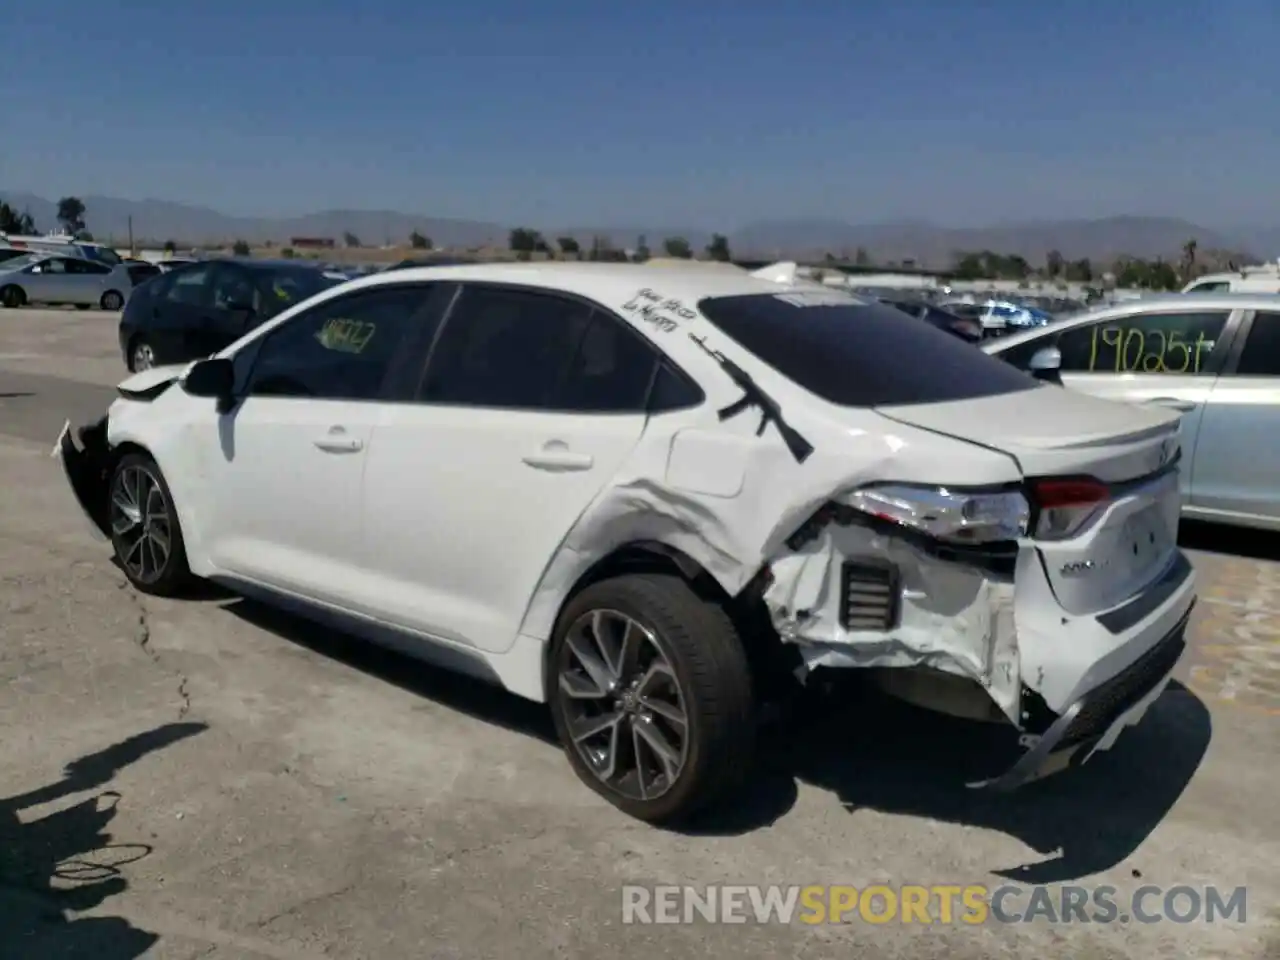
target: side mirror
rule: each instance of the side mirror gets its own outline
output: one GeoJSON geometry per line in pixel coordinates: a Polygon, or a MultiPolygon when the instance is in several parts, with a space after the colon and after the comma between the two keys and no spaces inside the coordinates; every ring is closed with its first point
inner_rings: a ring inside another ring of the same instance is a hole
{"type": "Polygon", "coordinates": [[[217,398],[222,405],[234,398],[234,368],[231,360],[224,358],[211,358],[198,362],[190,368],[182,382],[183,389],[191,396],[217,398]]]}
{"type": "Polygon", "coordinates": [[[1031,358],[1028,364],[1028,369],[1032,376],[1044,381],[1061,385],[1061,371],[1062,357],[1060,349],[1056,347],[1045,347],[1037,351],[1031,358]]]}

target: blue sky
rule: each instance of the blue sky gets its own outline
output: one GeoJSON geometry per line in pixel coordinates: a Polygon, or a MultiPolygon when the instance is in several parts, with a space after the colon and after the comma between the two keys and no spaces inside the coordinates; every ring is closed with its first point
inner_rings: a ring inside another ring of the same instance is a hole
{"type": "Polygon", "coordinates": [[[119,0],[115,3],[19,3],[0,12],[5,51],[0,119],[0,189],[57,197],[68,193],[179,200],[238,214],[283,215],[335,208],[394,209],[434,216],[564,225],[682,226],[727,229],[760,218],[827,217],[861,223],[915,218],[956,225],[1132,213],[1186,216],[1208,226],[1280,222],[1280,5],[1273,0],[1078,0],[1043,4],[1029,0],[803,0],[792,5],[751,0],[651,0],[647,2],[328,0],[119,0]]]}

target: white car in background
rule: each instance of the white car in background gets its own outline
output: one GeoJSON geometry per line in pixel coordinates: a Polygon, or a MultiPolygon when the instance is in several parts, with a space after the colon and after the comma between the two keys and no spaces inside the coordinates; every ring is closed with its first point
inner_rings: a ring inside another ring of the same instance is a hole
{"type": "Polygon", "coordinates": [[[138,590],[174,595],[193,577],[209,579],[549,703],[570,763],[584,782],[634,817],[667,822],[732,798],[750,767],[760,698],[820,671],[866,670],[915,703],[1004,724],[1014,749],[1007,772],[984,783],[1006,789],[1109,747],[1163,690],[1181,653],[1196,580],[1177,544],[1177,413],[1134,409],[1046,385],[950,335],[865,298],[741,271],[603,264],[491,264],[400,269],[336,286],[282,313],[208,360],[132,375],[100,422],[62,434],[57,447],[78,500],[138,590]]]}
{"type": "Polygon", "coordinates": [[[983,345],[983,349],[1016,367],[1077,390],[1112,400],[1171,410],[1181,416],[1185,466],[1180,475],[1184,516],[1193,519],[1275,531],[1280,530],[1280,402],[1280,295],[1221,292],[1155,296],[1089,311],[1036,330],[983,345]]]}
{"type": "Polygon", "coordinates": [[[134,284],[127,265],[121,263],[111,266],[81,257],[33,254],[0,262],[0,306],[14,308],[30,304],[74,305],[82,309],[93,307],[117,312],[122,309],[134,284]]]}

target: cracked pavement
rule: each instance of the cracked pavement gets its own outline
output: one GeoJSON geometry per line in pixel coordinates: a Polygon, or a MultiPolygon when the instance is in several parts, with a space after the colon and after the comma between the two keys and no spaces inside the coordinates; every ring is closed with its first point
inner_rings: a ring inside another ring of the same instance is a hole
{"type": "Polygon", "coordinates": [[[0,310],[0,611],[0,958],[251,958],[674,957],[1014,957],[1041,953],[1089,958],[1280,957],[1280,809],[1275,802],[1280,696],[1263,657],[1276,561],[1196,552],[1207,589],[1183,675],[1190,686],[1170,691],[1108,757],[1007,799],[980,798],[954,786],[947,726],[874,701],[796,731],[770,753],[739,818],[690,835],[658,831],[618,815],[572,777],[539,707],[217,592],[182,603],[139,597],[127,585],[77,510],[48,451],[64,419],[98,415],[121,375],[110,315],[0,310]],[[930,926],[622,925],[622,885],[630,883],[964,884],[1037,882],[1249,886],[1249,921],[1241,924],[930,926]]]}

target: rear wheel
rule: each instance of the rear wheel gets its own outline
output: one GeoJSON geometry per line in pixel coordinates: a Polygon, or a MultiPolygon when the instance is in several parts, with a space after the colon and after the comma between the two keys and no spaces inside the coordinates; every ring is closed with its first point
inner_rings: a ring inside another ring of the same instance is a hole
{"type": "Polygon", "coordinates": [[[184,542],[172,496],[159,468],[153,459],[141,453],[129,453],[120,459],[113,472],[109,490],[109,527],[115,556],[130,583],[143,592],[163,596],[175,595],[188,586],[192,578],[187,562],[184,542]]]}
{"type": "Polygon", "coordinates": [[[23,306],[26,302],[26,297],[24,292],[21,288],[14,285],[10,285],[0,289],[0,304],[7,308],[17,308],[23,306]]]}
{"type": "Polygon", "coordinates": [[[642,820],[667,823],[684,820],[728,796],[749,772],[755,743],[755,706],[746,652],[728,615],[719,605],[699,597],[684,580],[671,575],[641,574],[606,580],[586,588],[564,608],[553,638],[548,675],[549,693],[556,728],[571,765],[585,783],[623,811],[642,820]]]}
{"type": "Polygon", "coordinates": [[[113,290],[103,294],[100,303],[101,308],[106,311],[118,311],[123,308],[124,301],[123,294],[113,290]]]}

